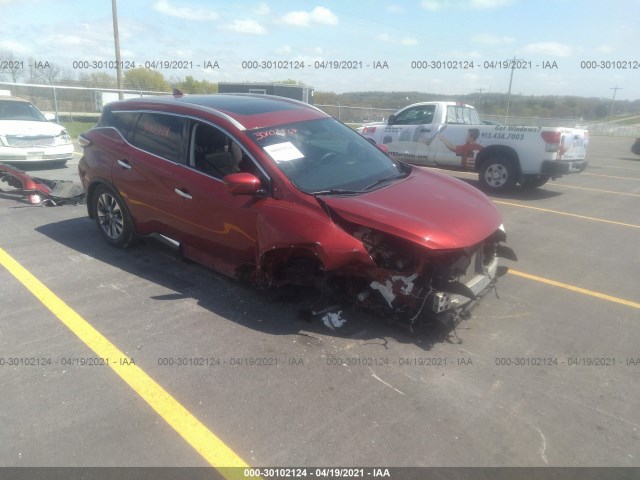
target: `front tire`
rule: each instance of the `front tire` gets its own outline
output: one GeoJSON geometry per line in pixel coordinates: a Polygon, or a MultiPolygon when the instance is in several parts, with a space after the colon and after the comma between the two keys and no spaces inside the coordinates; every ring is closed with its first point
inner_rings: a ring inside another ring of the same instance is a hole
{"type": "Polygon", "coordinates": [[[550,175],[540,174],[542,175],[526,175],[522,181],[521,186],[526,189],[532,189],[540,187],[545,184],[550,180],[550,175]]]}
{"type": "Polygon", "coordinates": [[[513,161],[504,157],[497,156],[488,159],[482,164],[479,177],[480,182],[483,188],[495,192],[500,192],[508,190],[514,186],[516,182],[516,169],[513,161]]]}
{"type": "Polygon", "coordinates": [[[135,230],[127,208],[124,202],[120,196],[110,188],[104,185],[100,185],[94,191],[92,197],[92,210],[94,219],[99,231],[108,244],[117,248],[126,248],[132,245],[135,239],[135,230]]]}

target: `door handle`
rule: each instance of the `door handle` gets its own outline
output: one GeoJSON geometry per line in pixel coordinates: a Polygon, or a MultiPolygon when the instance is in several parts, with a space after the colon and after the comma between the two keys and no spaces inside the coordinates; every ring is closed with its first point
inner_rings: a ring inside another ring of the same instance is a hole
{"type": "Polygon", "coordinates": [[[132,167],[126,159],[122,159],[117,161],[118,165],[125,168],[126,169],[131,169],[132,167]]]}
{"type": "Polygon", "coordinates": [[[177,188],[174,189],[175,193],[187,199],[192,199],[192,195],[185,191],[181,189],[177,188]]]}

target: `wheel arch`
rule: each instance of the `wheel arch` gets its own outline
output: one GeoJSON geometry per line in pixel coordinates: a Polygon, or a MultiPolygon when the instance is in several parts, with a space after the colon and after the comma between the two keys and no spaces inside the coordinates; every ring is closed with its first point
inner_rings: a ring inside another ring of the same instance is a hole
{"type": "Polygon", "coordinates": [[[89,218],[93,219],[94,217],[92,206],[93,195],[97,187],[101,185],[105,186],[111,189],[117,193],[117,191],[112,184],[105,179],[101,178],[93,178],[87,188],[86,197],[86,204],[89,218]]]}
{"type": "Polygon", "coordinates": [[[492,145],[483,148],[477,155],[474,170],[479,173],[483,164],[492,158],[500,156],[509,159],[513,164],[516,169],[517,178],[521,178],[521,169],[519,156],[515,149],[509,146],[503,145],[492,145]]]}
{"type": "Polygon", "coordinates": [[[295,244],[293,245],[276,247],[264,252],[259,260],[256,279],[257,284],[268,285],[274,284],[281,285],[289,283],[301,285],[307,283],[300,280],[300,274],[304,272],[307,280],[313,282],[314,275],[327,270],[319,253],[317,244],[295,244]]]}

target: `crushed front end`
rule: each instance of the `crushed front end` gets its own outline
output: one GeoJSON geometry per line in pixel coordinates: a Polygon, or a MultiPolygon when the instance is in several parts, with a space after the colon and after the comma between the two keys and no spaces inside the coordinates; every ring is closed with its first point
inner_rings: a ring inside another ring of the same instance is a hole
{"type": "Polygon", "coordinates": [[[333,277],[346,284],[346,291],[357,308],[386,312],[399,319],[412,323],[419,318],[434,318],[446,325],[453,326],[466,317],[481,297],[495,285],[496,280],[507,271],[506,267],[498,267],[498,257],[517,260],[515,253],[502,243],[507,239],[502,226],[481,242],[465,248],[438,251],[429,249],[406,240],[368,227],[353,226],[351,234],[361,242],[377,266],[373,267],[354,265],[347,266],[333,273],[333,277]]]}

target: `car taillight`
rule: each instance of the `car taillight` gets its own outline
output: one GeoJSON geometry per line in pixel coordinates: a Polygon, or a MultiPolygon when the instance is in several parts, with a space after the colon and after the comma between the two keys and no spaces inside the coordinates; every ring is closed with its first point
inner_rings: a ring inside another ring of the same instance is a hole
{"type": "Polygon", "coordinates": [[[542,137],[545,142],[546,146],[545,150],[548,152],[555,152],[559,151],[561,144],[561,133],[553,131],[544,131],[540,133],[542,137]]]}
{"type": "Polygon", "coordinates": [[[376,127],[364,127],[363,132],[363,134],[371,134],[375,133],[376,129],[376,127]]]}
{"type": "Polygon", "coordinates": [[[81,135],[78,138],[78,142],[81,147],[86,147],[90,145],[91,145],[91,141],[81,135]]]}

